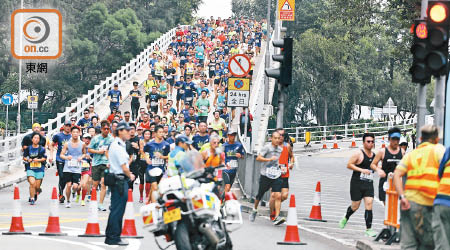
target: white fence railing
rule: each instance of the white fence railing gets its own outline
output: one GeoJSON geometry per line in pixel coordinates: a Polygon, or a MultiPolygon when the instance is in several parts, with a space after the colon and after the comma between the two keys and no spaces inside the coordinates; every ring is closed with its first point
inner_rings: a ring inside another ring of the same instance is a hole
{"type": "MultiPolygon", "coordinates": [[[[334,140],[334,135],[339,140],[347,139],[352,138],[353,134],[357,137],[361,137],[366,132],[374,133],[377,136],[382,136],[386,135],[388,130],[392,127],[396,126],[402,130],[412,130],[417,122],[415,118],[412,119],[407,119],[400,121],[388,121],[367,123],[321,126],[300,127],[290,128],[285,128],[286,133],[290,136],[296,139],[296,142],[305,142],[306,132],[311,132],[311,141],[334,140]]],[[[266,138],[270,136],[274,129],[268,129],[267,131],[266,138]]]]}
{"type": "MultiPolygon", "coordinates": [[[[53,119],[47,120],[49,121],[41,126],[48,128],[48,135],[51,136],[59,131],[65,121],[70,119],[72,117],[81,118],[84,109],[93,103],[94,106],[106,99],[108,91],[112,88],[114,83],[120,84],[130,79],[144,67],[147,67],[150,56],[156,45],[162,50],[166,49],[169,45],[173,36],[175,36],[175,27],[152,43],[138,55],[119,69],[109,77],[102,81],[75,102],[65,109],[65,112],[60,113],[53,119]]],[[[27,133],[11,137],[10,137],[0,141],[0,172],[8,171],[13,168],[20,166],[22,161],[21,156],[21,142],[23,138],[27,133]]]]}

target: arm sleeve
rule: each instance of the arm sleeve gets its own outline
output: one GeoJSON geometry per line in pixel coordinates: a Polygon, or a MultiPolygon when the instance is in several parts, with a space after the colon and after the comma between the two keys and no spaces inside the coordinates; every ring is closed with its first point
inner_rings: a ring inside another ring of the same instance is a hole
{"type": "Polygon", "coordinates": [[[439,170],[438,172],[439,178],[442,178],[445,167],[447,163],[450,159],[450,146],[446,151],[441,161],[440,160],[439,170]]]}

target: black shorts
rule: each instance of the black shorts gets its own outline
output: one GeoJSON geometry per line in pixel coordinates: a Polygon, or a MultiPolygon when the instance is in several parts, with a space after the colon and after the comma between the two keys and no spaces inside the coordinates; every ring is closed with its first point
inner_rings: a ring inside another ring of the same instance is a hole
{"type": "Polygon", "coordinates": [[[163,76],[161,76],[155,75],[155,80],[161,81],[159,80],[161,80],[163,76]]]}
{"type": "Polygon", "coordinates": [[[237,172],[232,173],[228,172],[223,172],[223,179],[225,184],[229,184],[231,185],[233,184],[236,177],[237,172]]]}
{"type": "Polygon", "coordinates": [[[218,79],[214,79],[214,83],[215,85],[219,85],[221,80],[220,78],[218,79]]]}
{"type": "Polygon", "coordinates": [[[386,193],[383,188],[383,186],[387,179],[385,178],[381,178],[380,177],[378,190],[379,194],[379,200],[383,202],[385,201],[386,197],[386,193]]]}
{"type": "Polygon", "coordinates": [[[158,114],[158,106],[151,106],[150,109],[150,111],[156,114],[157,112],[158,114]]]}
{"type": "Polygon", "coordinates": [[[199,123],[202,122],[207,122],[208,116],[198,116],[198,119],[199,123]]]}
{"type": "Polygon", "coordinates": [[[73,184],[78,184],[80,183],[81,175],[80,173],[64,172],[63,176],[64,180],[64,182],[66,185],[69,181],[70,182],[73,184]]]}
{"type": "Polygon", "coordinates": [[[177,93],[176,95],[176,99],[177,101],[184,100],[184,94],[177,93]]]}
{"type": "Polygon", "coordinates": [[[137,177],[139,173],[140,168],[139,164],[139,160],[135,161],[130,164],[130,172],[137,177]]]}
{"type": "Polygon", "coordinates": [[[282,186],[281,187],[282,189],[285,188],[289,189],[289,178],[281,178],[282,182],[282,186]]]}
{"type": "Polygon", "coordinates": [[[149,172],[146,168],[145,175],[145,182],[148,183],[153,183],[155,182],[159,184],[160,181],[163,175],[162,173],[160,176],[153,176],[149,175],[149,172]]]}
{"type": "Polygon", "coordinates": [[[167,83],[168,82],[170,86],[174,86],[174,80],[172,77],[171,79],[167,79],[167,83]]]}
{"type": "Polygon", "coordinates": [[[271,188],[272,190],[270,191],[275,192],[281,192],[282,182],[281,178],[271,179],[265,176],[261,175],[259,180],[259,184],[258,193],[256,196],[257,201],[258,200],[261,200],[262,196],[271,188]]]}
{"type": "Polygon", "coordinates": [[[350,185],[350,190],[351,200],[354,201],[360,201],[365,197],[374,197],[374,191],[373,182],[364,181],[360,180],[351,180],[350,185]]]}

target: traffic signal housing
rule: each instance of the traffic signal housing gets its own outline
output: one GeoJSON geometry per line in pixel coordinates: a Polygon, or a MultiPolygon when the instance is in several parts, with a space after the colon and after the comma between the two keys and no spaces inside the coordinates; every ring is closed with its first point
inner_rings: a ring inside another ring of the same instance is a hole
{"type": "Polygon", "coordinates": [[[280,62],[280,68],[266,68],[265,70],[266,76],[277,79],[282,85],[287,86],[292,85],[292,58],[293,42],[293,38],[288,37],[281,40],[275,40],[272,42],[274,47],[277,47],[281,49],[281,54],[273,55],[272,60],[280,62]]]}
{"type": "Polygon", "coordinates": [[[427,65],[432,75],[437,76],[446,75],[448,70],[447,71],[448,59],[448,43],[449,39],[450,17],[449,18],[450,2],[448,1],[429,1],[428,4],[427,15],[428,41],[429,49],[428,54],[426,60],[427,65]]]}
{"type": "Polygon", "coordinates": [[[413,36],[413,43],[410,50],[413,56],[413,62],[410,72],[412,76],[412,82],[425,84],[431,82],[431,73],[428,67],[427,62],[427,57],[429,53],[428,35],[428,31],[427,24],[425,20],[415,20],[415,22],[412,30],[413,36]]]}

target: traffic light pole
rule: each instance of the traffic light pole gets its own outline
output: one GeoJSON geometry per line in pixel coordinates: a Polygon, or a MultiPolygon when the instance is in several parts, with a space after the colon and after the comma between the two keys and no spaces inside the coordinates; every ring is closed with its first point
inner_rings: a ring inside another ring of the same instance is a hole
{"type": "MultiPolygon", "coordinates": [[[[270,22],[271,8],[271,0],[268,0],[267,17],[267,28],[266,47],[265,64],[265,68],[270,68],[270,49],[269,51],[271,36],[271,26],[270,22]]],[[[269,104],[269,77],[266,75],[264,79],[264,104],[269,104]]]]}
{"type": "MultiPolygon", "coordinates": [[[[424,125],[425,125],[426,105],[426,101],[427,89],[425,84],[419,84],[418,86],[417,99],[417,120],[416,133],[416,137],[418,140],[421,136],[420,128],[424,125]]],[[[422,0],[421,3],[421,19],[425,19],[426,17],[426,13],[428,4],[428,0],[422,0]]]]}
{"type": "Polygon", "coordinates": [[[439,127],[440,133],[440,138],[443,138],[444,130],[443,132],[444,124],[444,111],[445,93],[444,95],[445,89],[445,85],[446,75],[441,75],[440,77],[436,79],[435,88],[435,92],[434,96],[435,100],[434,106],[435,116],[434,122],[435,120],[435,125],[439,127]]]}

